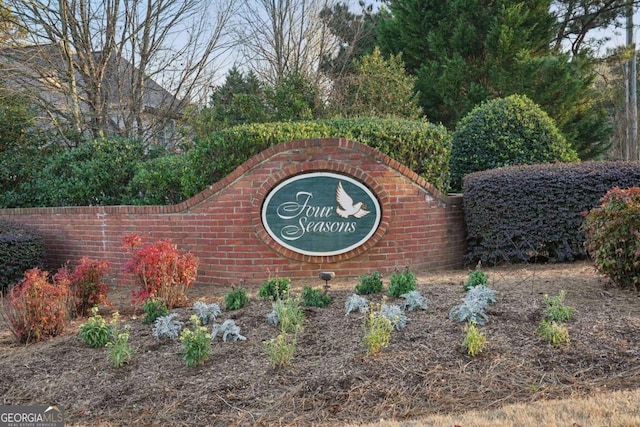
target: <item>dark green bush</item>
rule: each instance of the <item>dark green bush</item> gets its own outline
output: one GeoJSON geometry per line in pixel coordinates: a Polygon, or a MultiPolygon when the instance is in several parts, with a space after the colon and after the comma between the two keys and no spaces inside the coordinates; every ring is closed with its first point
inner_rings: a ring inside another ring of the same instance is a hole
{"type": "Polygon", "coordinates": [[[237,310],[245,306],[249,301],[246,289],[242,287],[234,287],[230,292],[225,295],[225,308],[228,310],[237,310]]]}
{"type": "Polygon", "coordinates": [[[552,119],[537,105],[525,96],[513,95],[508,97],[491,100],[476,107],[459,122],[452,136],[451,169],[451,188],[460,190],[463,176],[470,173],[506,166],[542,163],[561,161],[565,162],[578,161],[578,156],[558,130],[552,119]]]}
{"type": "Polygon", "coordinates": [[[131,194],[130,204],[140,205],[160,205],[177,204],[188,198],[184,196],[182,188],[182,178],[185,171],[188,167],[185,163],[186,157],[184,156],[168,154],[142,162],[138,165],[134,174],[128,185],[127,193],[131,194]]]}
{"type": "Polygon", "coordinates": [[[284,278],[274,277],[263,283],[260,287],[259,292],[259,296],[264,299],[268,299],[272,301],[275,301],[279,299],[284,299],[288,293],[291,281],[289,278],[284,278]]]}
{"type": "Polygon", "coordinates": [[[394,297],[399,298],[401,295],[406,294],[416,289],[416,284],[417,280],[415,274],[406,267],[403,271],[395,271],[392,275],[390,279],[389,290],[389,294],[394,297]]]}
{"type": "Polygon", "coordinates": [[[584,237],[579,228],[584,219],[582,213],[595,207],[606,192],[613,187],[627,188],[640,185],[640,162],[585,162],[573,164],[553,164],[518,166],[491,170],[468,175],[464,181],[464,207],[467,230],[467,261],[475,263],[479,261],[486,265],[493,265],[503,262],[529,262],[533,260],[568,261],[585,258],[584,237]]]}
{"type": "Polygon", "coordinates": [[[0,289],[3,293],[9,288],[13,286],[23,279],[25,271],[35,268],[43,268],[45,254],[43,241],[39,233],[33,228],[0,218],[0,289]]]}
{"type": "Polygon", "coordinates": [[[468,291],[472,288],[478,286],[488,286],[488,276],[485,272],[480,269],[477,269],[469,273],[469,280],[465,283],[464,288],[465,291],[468,291]]]}
{"type": "Polygon", "coordinates": [[[355,293],[360,295],[367,294],[373,294],[381,292],[383,289],[383,284],[381,276],[379,272],[374,272],[374,273],[361,276],[358,283],[355,288],[355,293]]]}
{"type": "Polygon", "coordinates": [[[625,190],[614,188],[603,197],[599,206],[589,211],[582,226],[585,236],[585,246],[595,265],[597,270],[608,277],[616,284],[622,287],[630,287],[640,291],[640,226],[640,187],[633,187],[625,190]]]}
{"type": "Polygon", "coordinates": [[[35,206],[80,206],[121,204],[131,198],[128,194],[127,186],[134,175],[138,163],[146,159],[145,147],[137,141],[120,138],[103,138],[84,143],[75,148],[58,152],[48,158],[45,166],[30,182],[25,184],[22,189],[35,206]]]}
{"type": "Polygon", "coordinates": [[[197,140],[195,148],[186,153],[188,168],[183,179],[185,195],[190,197],[223,178],[251,157],[274,145],[292,140],[328,137],[346,138],[366,144],[377,149],[405,165],[423,177],[430,183],[441,190],[446,190],[449,174],[450,136],[444,127],[431,124],[424,121],[416,121],[374,118],[360,118],[356,119],[338,119],[298,122],[285,122],[243,125],[212,133],[208,138],[197,140]]]}
{"type": "Polygon", "coordinates": [[[302,292],[302,305],[309,307],[324,307],[330,304],[332,298],[327,294],[323,293],[320,289],[314,288],[310,286],[304,286],[302,292]]]}

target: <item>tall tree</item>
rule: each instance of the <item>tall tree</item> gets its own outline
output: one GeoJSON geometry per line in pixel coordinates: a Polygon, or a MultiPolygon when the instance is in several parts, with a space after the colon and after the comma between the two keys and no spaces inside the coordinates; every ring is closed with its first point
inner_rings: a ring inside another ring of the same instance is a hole
{"type": "Polygon", "coordinates": [[[589,158],[606,149],[608,124],[606,116],[593,101],[592,81],[594,76],[591,58],[584,54],[573,56],[552,51],[552,42],[555,38],[557,21],[550,9],[550,0],[538,0],[527,2],[503,0],[480,1],[454,0],[446,2],[411,0],[389,0],[387,16],[379,25],[379,41],[383,48],[392,53],[401,53],[409,71],[415,73],[420,94],[420,103],[430,120],[441,122],[451,128],[479,102],[518,93],[528,96],[552,116],[565,136],[582,156],[589,158]]]}
{"type": "Polygon", "coordinates": [[[169,128],[186,102],[198,97],[200,90],[208,85],[210,67],[228,47],[225,37],[236,0],[209,2],[205,0],[58,0],[6,0],[5,4],[15,15],[21,27],[28,32],[29,46],[2,52],[16,72],[11,78],[38,97],[39,105],[60,129],[67,127],[78,133],[93,136],[116,133],[128,137],[151,138],[169,128]]]}
{"type": "Polygon", "coordinates": [[[336,114],[348,117],[392,117],[410,119],[418,119],[421,115],[421,110],[417,103],[417,97],[414,91],[415,78],[406,74],[401,57],[392,55],[386,60],[376,47],[372,53],[354,61],[355,72],[342,78],[344,83],[339,85],[332,98],[332,111],[336,114]]]}
{"type": "Polygon", "coordinates": [[[321,70],[332,78],[336,79],[355,72],[354,60],[362,57],[371,53],[376,45],[376,22],[378,14],[373,9],[373,5],[360,0],[359,5],[362,13],[354,13],[347,3],[337,3],[331,8],[327,6],[322,10],[320,17],[333,35],[339,40],[338,51],[329,52],[322,58],[321,70]]]}

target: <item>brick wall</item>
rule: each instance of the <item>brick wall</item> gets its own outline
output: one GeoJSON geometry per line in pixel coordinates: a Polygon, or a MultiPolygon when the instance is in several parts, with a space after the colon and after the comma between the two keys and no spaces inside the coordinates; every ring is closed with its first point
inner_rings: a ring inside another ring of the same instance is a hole
{"type": "Polygon", "coordinates": [[[220,182],[181,204],[169,206],[127,206],[0,209],[0,217],[6,217],[38,227],[45,241],[48,267],[56,268],[68,260],[76,260],[83,256],[108,260],[113,265],[112,272],[116,280],[123,280],[121,269],[128,256],[122,249],[122,237],[135,231],[147,241],[170,238],[181,249],[194,253],[200,260],[198,284],[236,284],[243,280],[250,284],[263,282],[271,272],[283,277],[315,279],[319,271],[334,271],[339,276],[357,276],[375,271],[386,273],[407,265],[412,269],[441,269],[461,266],[465,248],[464,221],[461,196],[445,196],[406,167],[378,151],[359,143],[341,139],[297,140],[274,146],[249,160],[220,182]],[[261,222],[261,202],[273,186],[292,175],[315,170],[346,174],[366,184],[378,197],[382,210],[380,227],[370,241],[348,253],[332,256],[306,256],[291,251],[277,244],[266,231],[261,222]]]}

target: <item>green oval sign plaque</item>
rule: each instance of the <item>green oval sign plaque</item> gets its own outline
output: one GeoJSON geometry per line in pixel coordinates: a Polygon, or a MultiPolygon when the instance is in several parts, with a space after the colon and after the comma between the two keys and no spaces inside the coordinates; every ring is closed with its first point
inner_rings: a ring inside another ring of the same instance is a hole
{"type": "Polygon", "coordinates": [[[329,172],[314,172],[293,176],[272,189],[263,202],[261,214],[264,227],[271,237],[281,245],[297,253],[313,256],[330,256],[345,253],[354,249],[365,243],[375,232],[380,224],[381,214],[380,204],[372,192],[363,184],[348,176],[329,172]]]}

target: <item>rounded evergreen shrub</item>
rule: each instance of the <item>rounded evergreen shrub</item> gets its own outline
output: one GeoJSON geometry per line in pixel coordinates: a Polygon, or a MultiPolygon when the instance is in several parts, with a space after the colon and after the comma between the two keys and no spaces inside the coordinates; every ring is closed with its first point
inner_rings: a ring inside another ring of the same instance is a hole
{"type": "Polygon", "coordinates": [[[473,172],[513,165],[578,161],[578,155],[558,130],[553,120],[536,104],[525,96],[513,95],[505,98],[499,98],[483,103],[476,107],[459,122],[452,136],[451,168],[451,187],[455,190],[461,190],[463,176],[473,172]]]}
{"type": "Polygon", "coordinates": [[[44,243],[39,233],[33,228],[8,220],[0,219],[0,286],[3,293],[23,279],[25,271],[35,268],[42,268],[44,261],[44,243]]]}
{"type": "Polygon", "coordinates": [[[640,187],[634,187],[627,189],[613,188],[602,198],[601,205],[589,211],[582,225],[582,230],[585,235],[585,248],[593,260],[597,270],[608,277],[616,284],[622,287],[640,289],[640,187]]]}

